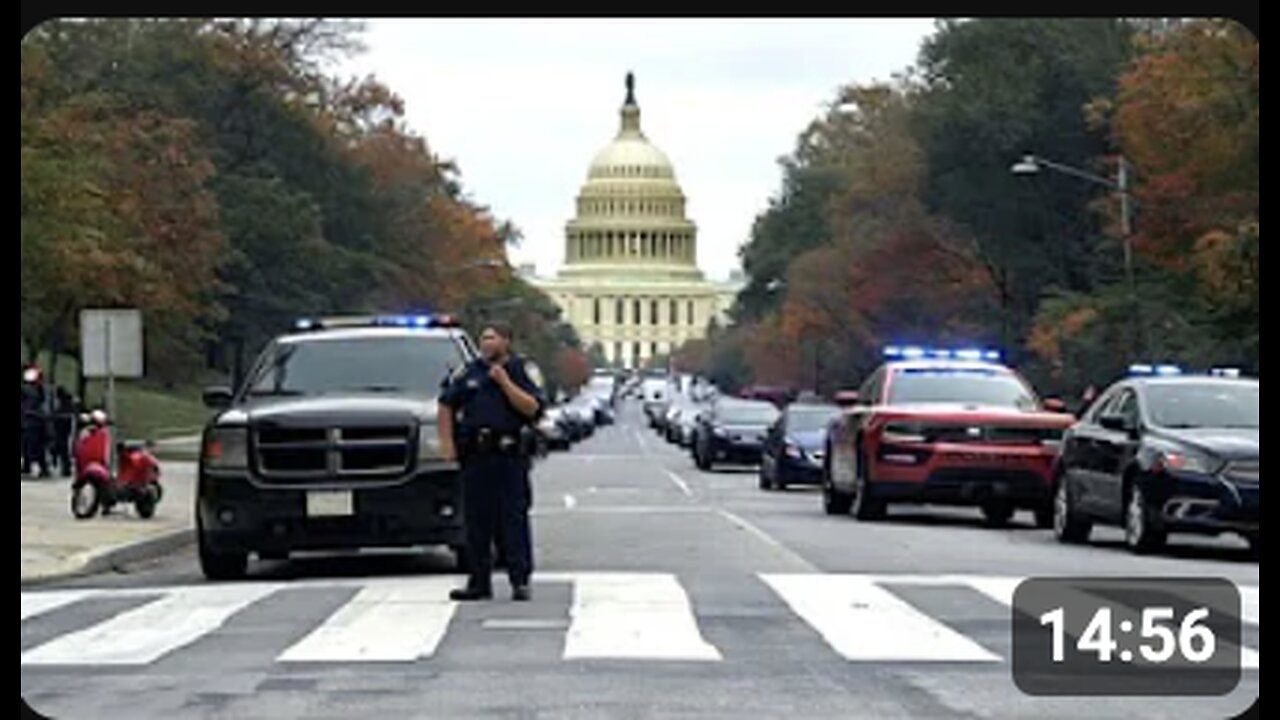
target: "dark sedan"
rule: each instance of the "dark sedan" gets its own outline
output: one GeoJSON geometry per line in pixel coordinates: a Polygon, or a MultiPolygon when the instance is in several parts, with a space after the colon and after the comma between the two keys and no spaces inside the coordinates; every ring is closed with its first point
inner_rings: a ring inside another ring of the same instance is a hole
{"type": "Polygon", "coordinates": [[[833,405],[798,402],[787,407],[780,418],[771,428],[766,438],[760,469],[760,488],[766,490],[775,489],[784,490],[791,484],[821,485],[828,424],[841,415],[840,408],[833,405]]]}
{"type": "Polygon", "coordinates": [[[777,421],[780,412],[771,402],[725,398],[716,402],[700,417],[692,449],[694,459],[698,469],[709,470],[717,463],[754,465],[760,462],[765,437],[770,427],[777,421]]]}
{"type": "Polygon", "coordinates": [[[1259,382],[1255,379],[1230,379],[1201,376],[1134,377],[1110,387],[1066,435],[1056,474],[1054,532],[1062,542],[1085,542],[1094,523],[1123,526],[1127,545],[1136,553],[1159,550],[1171,532],[1206,534],[1236,533],[1246,539],[1256,554],[1260,537],[1259,474],[1259,382]]]}

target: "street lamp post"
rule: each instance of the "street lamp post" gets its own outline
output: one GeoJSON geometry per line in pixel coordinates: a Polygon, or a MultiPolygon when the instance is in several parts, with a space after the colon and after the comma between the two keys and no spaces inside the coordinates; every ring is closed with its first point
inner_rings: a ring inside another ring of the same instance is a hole
{"type": "Polygon", "coordinates": [[[1128,162],[1122,155],[1119,159],[1117,176],[1113,178],[1104,177],[1084,170],[1056,162],[1029,153],[1011,167],[1011,172],[1018,175],[1036,175],[1043,167],[1107,187],[1117,192],[1121,203],[1121,229],[1124,257],[1124,266],[1130,306],[1131,332],[1131,351],[1134,358],[1141,357],[1143,350],[1137,291],[1133,265],[1130,181],[1128,162]]]}

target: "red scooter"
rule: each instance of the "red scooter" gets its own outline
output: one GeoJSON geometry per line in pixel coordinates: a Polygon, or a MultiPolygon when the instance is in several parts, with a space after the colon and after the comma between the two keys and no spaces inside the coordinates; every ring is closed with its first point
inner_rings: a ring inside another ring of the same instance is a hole
{"type": "Polygon", "coordinates": [[[74,446],[75,476],[72,488],[71,509],[77,519],[93,518],[100,508],[105,516],[118,503],[132,503],[141,518],[152,518],[162,495],[159,463],[144,442],[120,442],[115,447],[118,459],[118,469],[114,476],[111,471],[112,436],[109,419],[104,411],[96,410],[81,419],[87,424],[74,446]]]}

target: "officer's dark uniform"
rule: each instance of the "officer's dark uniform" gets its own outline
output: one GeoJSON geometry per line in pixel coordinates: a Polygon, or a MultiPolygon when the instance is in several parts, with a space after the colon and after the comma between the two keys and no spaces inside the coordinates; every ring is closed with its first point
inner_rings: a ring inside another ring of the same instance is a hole
{"type": "Polygon", "coordinates": [[[37,383],[24,383],[22,389],[22,475],[30,475],[34,465],[40,465],[40,477],[46,477],[50,475],[47,453],[47,414],[45,410],[46,400],[43,386],[37,383]]]}
{"type": "MultiPolygon", "coordinates": [[[[500,386],[489,377],[490,365],[479,358],[444,381],[440,401],[455,411],[455,443],[462,468],[464,514],[470,563],[468,588],[491,592],[492,555],[491,547],[496,535],[503,544],[509,578],[513,586],[527,586],[533,569],[533,563],[528,513],[532,500],[529,477],[531,454],[527,435],[535,420],[524,416],[511,404],[500,386]]],[[[530,377],[521,358],[512,355],[504,366],[513,382],[537,401],[539,416],[547,404],[544,393],[530,377]]]]}
{"type": "Polygon", "coordinates": [[[68,477],[72,474],[71,445],[72,437],[74,433],[74,422],[77,412],[75,400],[65,388],[59,387],[55,394],[56,400],[53,420],[51,424],[53,430],[51,439],[52,459],[59,467],[64,477],[68,477]]]}

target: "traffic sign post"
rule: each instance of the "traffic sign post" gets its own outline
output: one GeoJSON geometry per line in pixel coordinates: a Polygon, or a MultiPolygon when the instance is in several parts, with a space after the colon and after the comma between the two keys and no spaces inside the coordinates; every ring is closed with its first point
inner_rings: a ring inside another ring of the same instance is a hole
{"type": "MultiPolygon", "coordinates": [[[[136,309],[84,309],[80,314],[82,374],[87,378],[106,379],[106,411],[111,421],[116,422],[116,403],[115,378],[142,378],[144,373],[143,328],[141,311],[136,309]]],[[[114,449],[111,454],[113,473],[115,461],[114,449]]]]}

